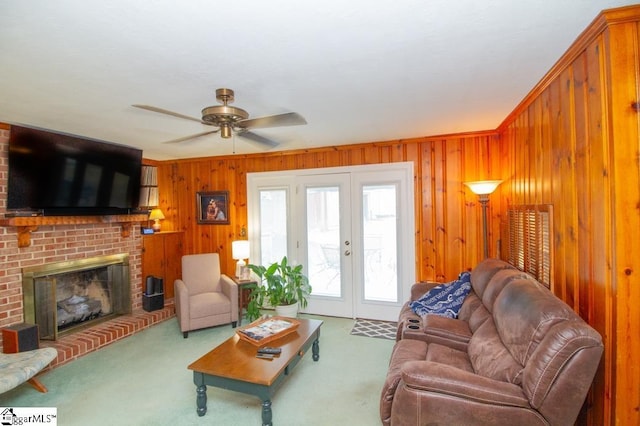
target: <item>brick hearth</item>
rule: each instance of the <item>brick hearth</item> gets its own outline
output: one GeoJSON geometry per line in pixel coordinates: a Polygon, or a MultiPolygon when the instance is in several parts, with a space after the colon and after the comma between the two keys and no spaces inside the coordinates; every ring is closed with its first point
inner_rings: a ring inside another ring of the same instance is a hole
{"type": "Polygon", "coordinates": [[[48,370],[64,364],[145,329],[151,326],[174,317],[175,313],[174,305],[170,304],[159,310],[151,312],[136,310],[130,315],[124,315],[77,332],[62,337],[55,341],[40,341],[40,347],[55,347],[58,352],[58,357],[49,365],[48,370]]]}

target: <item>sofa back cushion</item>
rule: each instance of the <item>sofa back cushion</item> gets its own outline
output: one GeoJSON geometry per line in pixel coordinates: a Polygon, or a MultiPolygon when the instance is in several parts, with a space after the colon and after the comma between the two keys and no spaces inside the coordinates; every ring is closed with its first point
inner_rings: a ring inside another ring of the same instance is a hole
{"type": "Polygon", "coordinates": [[[531,355],[552,327],[563,321],[580,319],[575,313],[563,302],[535,281],[524,279],[516,279],[509,283],[499,294],[494,304],[493,317],[501,339],[516,360],[522,365],[526,365],[531,355]]]}
{"type": "Polygon", "coordinates": [[[522,372],[522,367],[513,357],[501,340],[492,317],[489,315],[473,334],[468,345],[468,352],[469,358],[476,374],[496,380],[517,384],[521,384],[522,372]]]}
{"type": "Polygon", "coordinates": [[[515,267],[501,260],[493,258],[488,258],[478,263],[471,273],[471,283],[473,290],[478,297],[482,299],[485,289],[491,278],[494,274],[503,269],[515,269],[515,267]]]}
{"type": "Polygon", "coordinates": [[[486,309],[482,303],[473,311],[473,312],[470,316],[468,322],[469,328],[472,333],[475,333],[480,326],[489,318],[491,317],[491,313],[486,309]]]}
{"type": "Polygon", "coordinates": [[[515,269],[504,269],[496,272],[491,278],[485,288],[482,298],[482,303],[489,312],[493,312],[493,306],[497,297],[507,284],[516,279],[526,279],[530,280],[534,283],[537,283],[533,277],[526,273],[515,269]]]}
{"type": "Polygon", "coordinates": [[[482,301],[479,298],[475,293],[476,292],[471,291],[466,297],[458,313],[458,319],[468,322],[471,317],[473,313],[478,307],[482,305],[482,301]]]}

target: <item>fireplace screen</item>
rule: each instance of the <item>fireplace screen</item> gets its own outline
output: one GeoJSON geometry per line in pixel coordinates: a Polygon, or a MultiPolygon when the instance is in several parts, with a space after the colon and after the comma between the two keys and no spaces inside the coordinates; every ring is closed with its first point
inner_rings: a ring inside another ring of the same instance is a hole
{"type": "Polygon", "coordinates": [[[23,270],[23,285],[25,321],[39,325],[40,339],[56,339],[59,334],[131,311],[129,270],[128,255],[103,256],[67,262],[53,263],[23,270]]]}

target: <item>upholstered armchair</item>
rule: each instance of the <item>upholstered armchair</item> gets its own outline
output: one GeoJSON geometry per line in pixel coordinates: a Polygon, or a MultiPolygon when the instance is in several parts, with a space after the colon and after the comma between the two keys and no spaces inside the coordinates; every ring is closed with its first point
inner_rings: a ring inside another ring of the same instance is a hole
{"type": "Polygon", "coordinates": [[[189,331],[230,323],[235,328],[238,320],[238,287],[228,276],[221,274],[219,257],[218,253],[206,253],[204,254],[186,255],[182,257],[182,279],[176,279],[174,283],[176,316],[184,338],[188,337],[189,331]]]}

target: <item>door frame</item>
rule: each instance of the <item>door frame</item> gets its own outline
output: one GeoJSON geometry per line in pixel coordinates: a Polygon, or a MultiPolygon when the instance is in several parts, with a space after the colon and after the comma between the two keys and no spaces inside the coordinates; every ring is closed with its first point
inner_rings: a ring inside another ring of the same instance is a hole
{"type": "MultiPolygon", "coordinates": [[[[297,187],[296,176],[323,175],[337,173],[359,173],[389,171],[401,171],[404,175],[404,179],[407,184],[407,196],[402,198],[403,204],[399,210],[401,239],[404,243],[400,249],[402,254],[398,258],[399,277],[397,309],[398,315],[403,304],[409,298],[411,287],[415,282],[416,267],[415,262],[415,252],[416,246],[415,237],[414,169],[413,162],[397,162],[391,163],[321,168],[247,173],[247,203],[248,225],[248,238],[251,243],[250,248],[251,259],[261,259],[261,254],[259,245],[260,231],[259,192],[259,188],[288,187],[289,194],[295,194],[297,187]]],[[[300,258],[298,243],[294,236],[300,226],[299,219],[291,211],[293,203],[288,199],[287,213],[288,221],[287,237],[288,241],[288,256],[294,260],[300,258]]],[[[389,320],[397,320],[397,314],[395,318],[378,318],[389,320]]]]}

